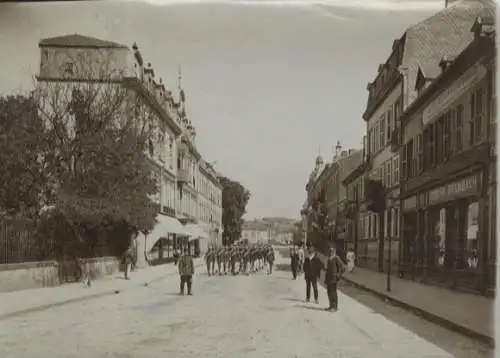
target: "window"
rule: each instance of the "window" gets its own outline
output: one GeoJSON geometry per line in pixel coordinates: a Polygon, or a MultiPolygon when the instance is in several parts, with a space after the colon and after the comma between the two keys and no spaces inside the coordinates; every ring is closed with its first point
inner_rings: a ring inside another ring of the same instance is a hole
{"type": "Polygon", "coordinates": [[[390,142],[392,137],[393,125],[393,111],[390,107],[387,113],[387,142],[390,142]]]}
{"type": "Polygon", "coordinates": [[[407,143],[407,147],[406,170],[406,177],[409,179],[413,177],[414,159],[414,140],[412,139],[407,143]]]}
{"type": "Polygon", "coordinates": [[[398,155],[397,155],[393,157],[392,167],[393,175],[392,181],[392,185],[398,185],[399,183],[400,178],[399,163],[400,160],[398,155]]]}
{"type": "Polygon", "coordinates": [[[401,100],[401,98],[397,98],[399,99],[394,103],[394,123],[399,120],[401,110],[400,106],[401,100]]]}
{"type": "Polygon", "coordinates": [[[372,127],[369,131],[369,153],[372,154],[375,152],[374,141],[374,134],[373,136],[374,131],[372,127]]]}
{"type": "Polygon", "coordinates": [[[44,49],[43,52],[43,57],[45,61],[48,61],[49,55],[49,53],[47,49],[44,49]]]}
{"type": "Polygon", "coordinates": [[[381,118],[379,127],[380,129],[380,149],[384,147],[386,143],[386,138],[385,134],[386,128],[386,122],[385,113],[381,118]]]}
{"type": "Polygon", "coordinates": [[[443,162],[443,139],[444,129],[443,131],[444,125],[444,116],[442,116],[436,121],[434,126],[435,136],[435,151],[436,163],[439,164],[443,162]]]}
{"type": "Polygon", "coordinates": [[[444,118],[443,127],[443,146],[442,150],[444,162],[450,158],[451,146],[450,141],[451,133],[451,129],[452,111],[450,110],[445,114],[444,118]]]}
{"type": "Polygon", "coordinates": [[[483,102],[483,89],[481,88],[471,95],[470,104],[470,144],[472,145],[476,143],[481,140],[483,130],[482,129],[484,100],[483,102]]]}
{"type": "Polygon", "coordinates": [[[407,162],[408,144],[406,144],[403,146],[401,163],[402,177],[405,179],[407,179],[407,162]]]}
{"type": "Polygon", "coordinates": [[[455,152],[459,152],[462,151],[463,147],[463,115],[464,109],[462,104],[460,104],[457,108],[455,114],[455,152]]]}
{"type": "Polygon", "coordinates": [[[72,75],[74,74],[73,63],[69,62],[68,61],[65,65],[65,68],[64,73],[68,75],[72,75]]]}
{"type": "Polygon", "coordinates": [[[385,178],[386,183],[386,187],[390,188],[391,186],[392,188],[392,174],[393,176],[392,169],[392,158],[386,162],[386,180],[385,178]]]}
{"type": "Polygon", "coordinates": [[[426,168],[430,168],[435,166],[436,162],[436,152],[435,147],[436,149],[435,136],[435,123],[431,123],[427,129],[428,137],[428,156],[426,160],[426,168]]]}
{"type": "Polygon", "coordinates": [[[422,133],[417,136],[417,149],[418,147],[416,163],[417,162],[416,170],[416,174],[420,174],[423,170],[424,166],[424,150],[423,135],[422,133]]]}

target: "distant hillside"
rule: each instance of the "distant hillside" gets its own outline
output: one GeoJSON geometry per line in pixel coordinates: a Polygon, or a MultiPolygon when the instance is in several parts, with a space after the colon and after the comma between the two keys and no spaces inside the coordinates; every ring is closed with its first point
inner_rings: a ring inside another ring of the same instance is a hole
{"type": "Polygon", "coordinates": [[[280,233],[291,233],[295,231],[296,225],[300,220],[278,217],[265,217],[261,219],[256,219],[249,221],[245,221],[243,225],[243,229],[252,230],[269,230],[277,234],[280,233]]]}

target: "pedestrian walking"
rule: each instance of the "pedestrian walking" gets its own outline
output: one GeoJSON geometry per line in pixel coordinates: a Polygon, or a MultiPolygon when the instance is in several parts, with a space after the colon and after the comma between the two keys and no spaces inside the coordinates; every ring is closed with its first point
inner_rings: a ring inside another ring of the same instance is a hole
{"type": "Polygon", "coordinates": [[[132,245],[129,245],[129,246],[123,255],[122,260],[124,267],[124,276],[126,280],[130,280],[130,273],[132,269],[133,262],[134,260],[133,249],[132,245]]]}
{"type": "Polygon", "coordinates": [[[192,296],[192,277],[194,274],[194,264],[193,259],[190,254],[186,247],[183,254],[179,257],[178,267],[180,278],[180,294],[183,295],[184,293],[184,288],[187,284],[187,294],[192,296]]]}
{"type": "Polygon", "coordinates": [[[353,250],[349,249],[346,257],[347,261],[347,272],[351,273],[354,271],[355,267],[355,258],[356,260],[355,254],[353,250]]]}
{"type": "Polygon", "coordinates": [[[325,279],[325,284],[327,291],[329,302],[329,307],[325,310],[330,311],[338,311],[338,295],[337,288],[338,282],[340,278],[345,270],[345,265],[339,257],[337,256],[335,248],[330,248],[329,253],[326,270],[325,279]]]}
{"type": "Polygon", "coordinates": [[[297,277],[298,261],[299,258],[295,247],[296,246],[292,246],[291,251],[290,249],[291,268],[292,273],[294,281],[297,277]]]}
{"type": "Polygon", "coordinates": [[[214,254],[213,249],[211,248],[209,248],[205,254],[205,259],[207,270],[208,276],[211,276],[213,273],[212,257],[214,254]]]}
{"type": "Polygon", "coordinates": [[[312,287],[315,303],[318,304],[319,302],[317,281],[320,276],[322,267],[323,266],[321,262],[317,256],[313,248],[309,244],[307,250],[306,249],[304,260],[304,276],[306,284],[306,303],[310,303],[311,289],[312,287]]]}

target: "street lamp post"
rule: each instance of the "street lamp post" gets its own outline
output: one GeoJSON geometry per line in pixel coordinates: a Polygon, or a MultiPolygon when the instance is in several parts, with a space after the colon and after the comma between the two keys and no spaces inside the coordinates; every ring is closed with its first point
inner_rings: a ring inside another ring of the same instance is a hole
{"type": "MultiPolygon", "coordinates": [[[[392,232],[391,227],[388,227],[388,262],[387,273],[386,288],[387,292],[391,292],[391,269],[392,263],[391,265],[392,257],[392,232]]],[[[389,198],[388,196],[389,202],[389,206],[388,215],[390,215],[391,219],[392,219],[393,215],[394,199],[391,195],[389,198]]],[[[390,220],[392,226],[392,220],[391,221],[390,220]]]]}
{"type": "Polygon", "coordinates": [[[340,205],[340,152],[342,148],[342,147],[339,141],[338,140],[335,148],[336,158],[336,164],[335,162],[336,168],[336,210],[335,217],[334,238],[335,246],[337,246],[338,242],[338,224],[340,205]]]}

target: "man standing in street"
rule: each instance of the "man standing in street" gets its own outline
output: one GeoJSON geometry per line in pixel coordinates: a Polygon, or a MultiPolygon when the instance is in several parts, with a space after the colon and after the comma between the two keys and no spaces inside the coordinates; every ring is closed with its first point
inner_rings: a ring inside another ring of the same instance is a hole
{"type": "Polygon", "coordinates": [[[334,247],[330,248],[325,277],[325,284],[327,291],[329,302],[329,307],[325,310],[330,311],[338,311],[338,301],[337,284],[345,269],[345,265],[342,261],[336,254],[336,251],[334,247]]]}
{"type": "Polygon", "coordinates": [[[184,293],[184,287],[187,283],[187,291],[188,295],[192,295],[192,277],[194,274],[194,263],[192,257],[191,257],[187,248],[185,248],[184,253],[180,256],[178,264],[179,273],[180,277],[180,294],[183,295],[184,293]]]}
{"type": "Polygon", "coordinates": [[[313,248],[308,244],[307,252],[306,250],[305,255],[303,268],[304,270],[304,276],[306,283],[306,303],[310,303],[311,290],[312,286],[315,302],[317,305],[319,302],[317,281],[320,276],[322,265],[313,248]]]}
{"type": "Polygon", "coordinates": [[[134,260],[133,249],[132,245],[129,245],[123,256],[122,260],[124,265],[124,275],[126,280],[130,280],[130,273],[132,269],[133,262],[134,260]]]}

